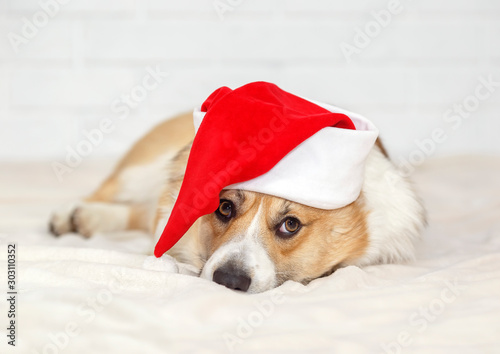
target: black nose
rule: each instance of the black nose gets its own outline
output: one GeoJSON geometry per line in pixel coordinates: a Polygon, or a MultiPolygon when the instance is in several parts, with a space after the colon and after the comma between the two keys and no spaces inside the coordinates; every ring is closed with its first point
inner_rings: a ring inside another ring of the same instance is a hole
{"type": "Polygon", "coordinates": [[[243,272],[238,270],[233,267],[221,267],[216,270],[213,275],[213,281],[226,287],[234,290],[238,290],[246,292],[251,284],[251,279],[248,275],[243,272]]]}

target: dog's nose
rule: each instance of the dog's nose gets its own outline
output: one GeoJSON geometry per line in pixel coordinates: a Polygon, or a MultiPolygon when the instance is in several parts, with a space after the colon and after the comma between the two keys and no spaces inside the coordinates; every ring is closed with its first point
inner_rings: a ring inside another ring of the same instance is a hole
{"type": "Polygon", "coordinates": [[[251,284],[251,278],[246,274],[244,272],[238,271],[233,268],[222,267],[214,271],[213,277],[213,281],[226,287],[234,290],[238,290],[246,292],[251,284]]]}

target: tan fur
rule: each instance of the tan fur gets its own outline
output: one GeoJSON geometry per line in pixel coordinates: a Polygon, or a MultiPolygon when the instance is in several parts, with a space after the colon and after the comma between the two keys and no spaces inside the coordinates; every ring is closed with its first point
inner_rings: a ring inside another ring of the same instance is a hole
{"type": "Polygon", "coordinates": [[[169,166],[170,176],[166,182],[159,198],[158,204],[152,228],[156,227],[160,219],[165,216],[165,211],[166,209],[170,210],[169,206],[173,206],[175,202],[175,197],[179,191],[183,180],[185,170],[187,163],[192,142],[189,142],[186,146],[180,147],[176,155],[171,160],[169,166]]]}
{"type": "Polygon", "coordinates": [[[150,209],[146,206],[138,205],[130,208],[129,217],[127,225],[127,228],[131,230],[144,230],[149,231],[151,227],[150,222],[150,209]]]}
{"type": "Polygon", "coordinates": [[[120,172],[115,170],[111,176],[107,178],[99,188],[92,194],[85,199],[85,201],[90,202],[113,202],[119,187],[119,184],[116,177],[120,172]]]}
{"type": "Polygon", "coordinates": [[[159,124],[133,145],[126,155],[121,159],[112,173],[96,191],[85,200],[90,201],[96,201],[111,202],[115,201],[115,196],[120,187],[119,182],[120,173],[130,167],[147,164],[167,151],[177,151],[183,146],[193,139],[194,133],[194,127],[192,121],[192,114],[186,113],[159,124]]]}
{"type": "Polygon", "coordinates": [[[191,113],[186,113],[163,122],[159,124],[137,142],[119,163],[117,167],[118,171],[127,167],[135,165],[141,165],[150,162],[164,152],[172,148],[176,151],[193,139],[194,135],[194,127],[191,113]]]}

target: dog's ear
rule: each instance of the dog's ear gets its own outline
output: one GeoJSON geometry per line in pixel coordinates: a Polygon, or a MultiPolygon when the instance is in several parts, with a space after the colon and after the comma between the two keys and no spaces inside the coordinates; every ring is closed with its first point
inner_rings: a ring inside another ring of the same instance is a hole
{"type": "Polygon", "coordinates": [[[415,248],[415,242],[419,239],[426,224],[426,214],[422,203],[415,191],[410,179],[389,160],[381,147],[377,144],[369,155],[366,163],[365,178],[363,189],[364,202],[367,213],[367,223],[369,239],[369,245],[364,255],[355,264],[364,265],[379,263],[403,262],[414,258],[415,248]]]}

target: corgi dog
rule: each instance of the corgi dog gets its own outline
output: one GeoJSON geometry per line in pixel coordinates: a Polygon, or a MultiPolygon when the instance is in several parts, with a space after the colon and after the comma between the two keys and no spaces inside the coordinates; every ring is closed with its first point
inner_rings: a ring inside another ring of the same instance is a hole
{"type": "MultiPolygon", "coordinates": [[[[167,253],[178,261],[195,267],[201,277],[232,289],[252,293],[262,292],[276,287],[288,280],[306,284],[314,279],[328,275],[340,267],[351,265],[360,266],[411,260],[414,256],[414,246],[425,226],[425,211],[411,183],[390,160],[381,142],[377,139],[366,160],[361,192],[355,201],[343,207],[331,210],[320,209],[271,195],[241,189],[223,189],[219,196],[219,207],[212,213],[200,217],[167,253]]],[[[180,190],[195,133],[191,114],[183,114],[159,124],[133,146],[117,165],[111,174],[94,193],[80,201],[65,206],[53,213],[50,222],[50,230],[55,236],[74,232],[90,238],[93,234],[130,230],[142,230],[159,238],[168,219],[180,190]]]]}

